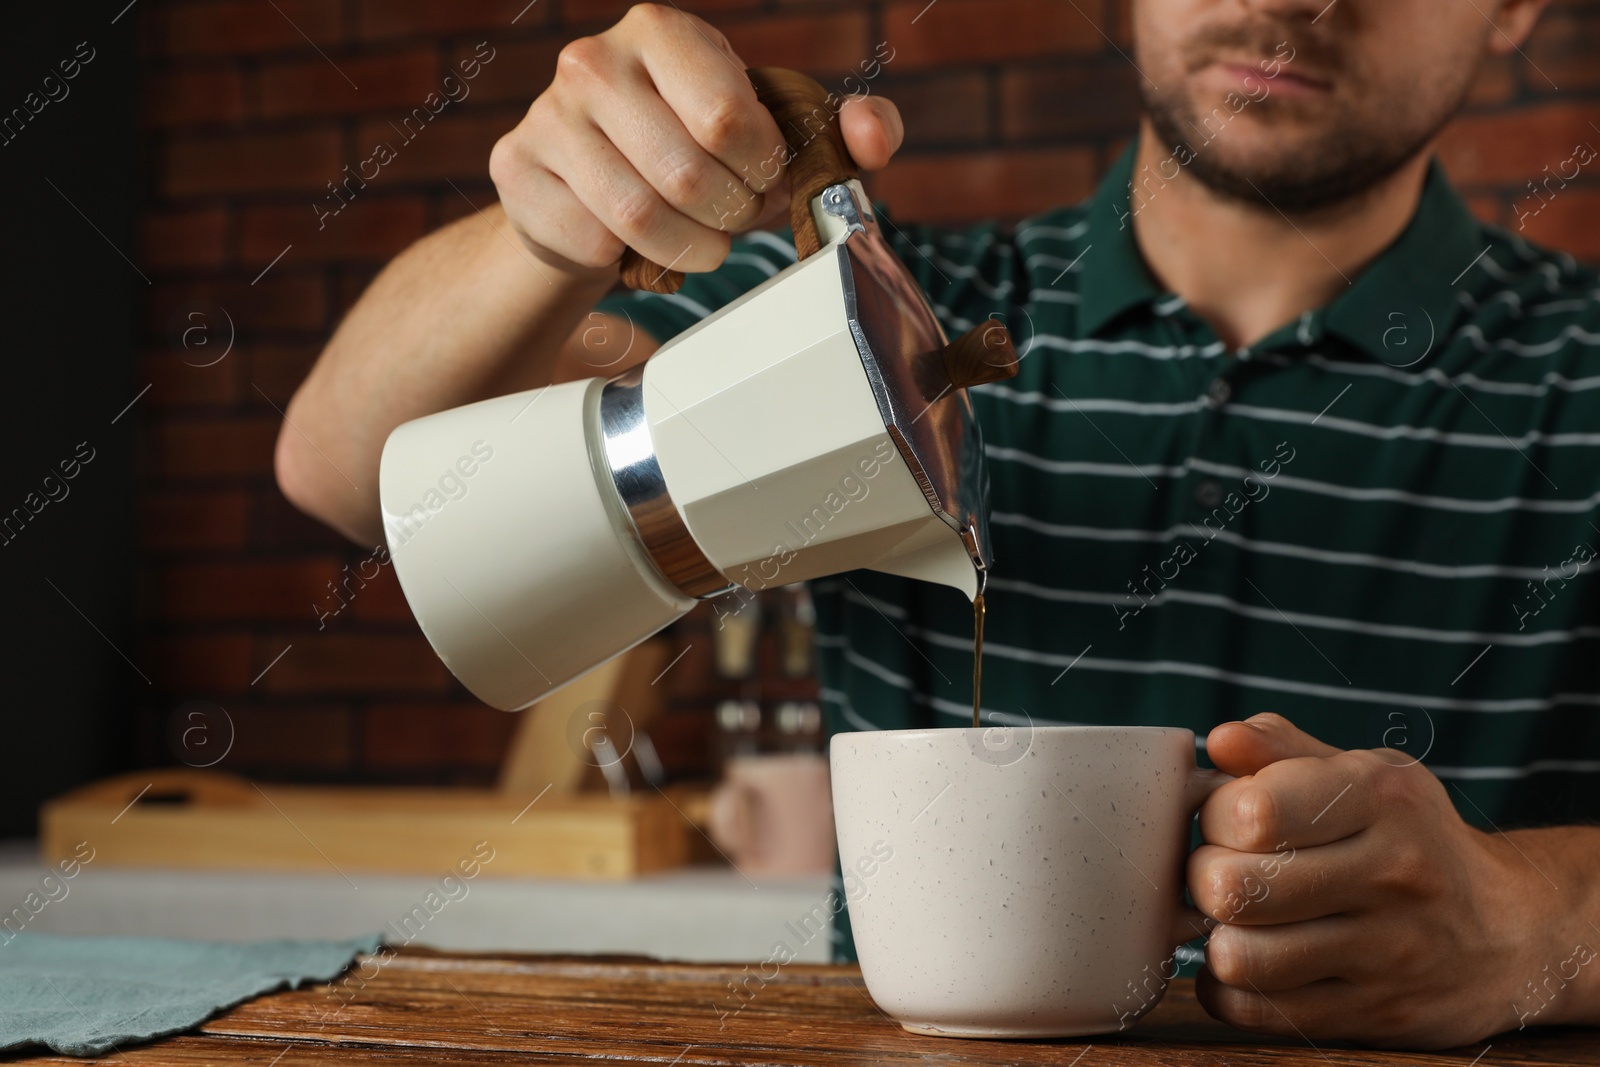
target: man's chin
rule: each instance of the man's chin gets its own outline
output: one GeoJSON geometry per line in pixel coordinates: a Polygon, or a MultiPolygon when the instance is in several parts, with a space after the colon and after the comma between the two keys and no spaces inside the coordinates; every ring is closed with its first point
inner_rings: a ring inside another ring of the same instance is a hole
{"type": "Polygon", "coordinates": [[[1351,119],[1342,102],[1329,94],[1315,94],[1292,97],[1275,93],[1257,98],[1201,95],[1195,99],[1192,117],[1183,124],[1196,139],[1203,140],[1209,136],[1215,139],[1259,142],[1264,139],[1285,140],[1308,144],[1328,135],[1335,127],[1349,124],[1351,119]]]}
{"type": "Polygon", "coordinates": [[[1317,130],[1273,128],[1247,131],[1239,129],[1206,143],[1190,141],[1196,162],[1202,164],[1206,170],[1220,170],[1242,175],[1265,178],[1305,171],[1309,165],[1325,157],[1327,141],[1317,130]]]}
{"type": "MultiPolygon", "coordinates": [[[[1177,152],[1177,159],[1197,170],[1218,171],[1249,177],[1271,177],[1305,170],[1308,163],[1325,157],[1329,139],[1325,128],[1319,124],[1294,121],[1251,122],[1242,113],[1220,132],[1200,124],[1173,131],[1188,145],[1188,152],[1177,152]]],[[[1161,155],[1172,152],[1175,145],[1161,144],[1161,155]]]]}
{"type": "Polygon", "coordinates": [[[1192,176],[1213,193],[1241,203],[1270,208],[1285,215],[1312,216],[1342,212],[1388,175],[1355,171],[1312,172],[1304,165],[1307,158],[1318,158],[1313,154],[1299,157],[1276,153],[1269,158],[1230,159],[1219,154],[1206,158],[1197,156],[1188,166],[1192,176]]]}

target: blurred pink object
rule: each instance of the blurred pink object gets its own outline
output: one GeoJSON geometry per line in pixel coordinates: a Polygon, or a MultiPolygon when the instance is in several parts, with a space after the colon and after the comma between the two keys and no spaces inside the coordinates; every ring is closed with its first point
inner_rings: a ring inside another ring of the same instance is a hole
{"type": "Polygon", "coordinates": [[[708,826],[713,839],[740,871],[748,875],[794,875],[831,873],[834,864],[835,836],[827,759],[816,752],[738,756],[727,761],[724,781],[711,796],[708,826]]]}

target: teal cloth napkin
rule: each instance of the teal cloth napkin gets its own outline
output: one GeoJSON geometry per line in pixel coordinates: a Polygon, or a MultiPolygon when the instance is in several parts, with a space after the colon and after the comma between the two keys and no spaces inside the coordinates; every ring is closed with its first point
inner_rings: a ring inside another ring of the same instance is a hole
{"type": "Polygon", "coordinates": [[[23,931],[0,946],[0,1051],[38,1044],[67,1055],[98,1056],[124,1044],[187,1031],[219,1010],[267,992],[333,979],[345,970],[357,954],[374,952],[382,940],[379,933],[344,942],[293,941],[285,940],[230,944],[133,937],[71,937],[23,931]]]}

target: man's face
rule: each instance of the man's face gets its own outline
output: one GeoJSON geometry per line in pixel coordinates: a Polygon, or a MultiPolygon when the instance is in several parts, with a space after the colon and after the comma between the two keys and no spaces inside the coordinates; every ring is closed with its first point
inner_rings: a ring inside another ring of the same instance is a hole
{"type": "Polygon", "coordinates": [[[1208,187],[1237,199],[1258,203],[1265,199],[1286,213],[1311,211],[1344,201],[1393,173],[1431,139],[1462,105],[1494,29],[1484,12],[1496,9],[1491,0],[1187,0],[1135,0],[1134,11],[1135,52],[1147,112],[1165,153],[1183,142],[1194,152],[1186,167],[1208,187]]]}

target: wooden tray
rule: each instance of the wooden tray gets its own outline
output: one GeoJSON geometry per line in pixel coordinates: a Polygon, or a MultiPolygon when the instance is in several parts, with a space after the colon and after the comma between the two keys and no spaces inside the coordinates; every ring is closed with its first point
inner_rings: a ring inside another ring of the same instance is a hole
{"type": "Polygon", "coordinates": [[[697,833],[667,798],[655,792],[625,797],[519,793],[478,790],[260,785],[228,773],[163,768],[94,783],[46,803],[40,811],[42,856],[47,864],[71,857],[81,841],[94,848],[94,865],[325,872],[375,871],[437,874],[456,870],[459,861],[479,861],[484,877],[538,876],[617,880],[683,865],[689,856],[688,834],[697,833]]]}

